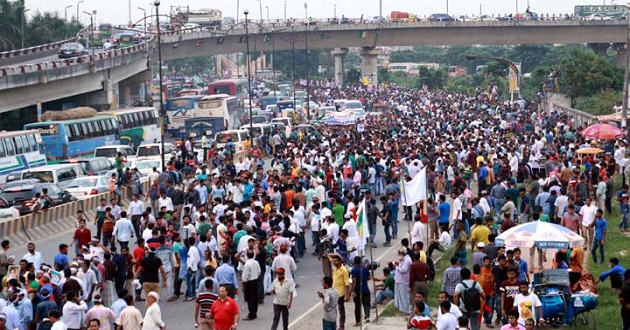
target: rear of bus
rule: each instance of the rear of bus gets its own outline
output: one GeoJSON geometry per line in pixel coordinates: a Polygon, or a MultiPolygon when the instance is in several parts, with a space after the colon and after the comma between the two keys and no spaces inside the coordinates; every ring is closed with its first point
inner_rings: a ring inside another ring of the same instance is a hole
{"type": "Polygon", "coordinates": [[[63,124],[59,122],[43,122],[39,123],[31,123],[24,125],[24,130],[33,129],[38,130],[41,136],[45,149],[46,158],[50,160],[55,159],[67,158],[68,148],[68,138],[63,124]]]}
{"type": "Polygon", "coordinates": [[[181,137],[185,134],[185,120],[191,118],[195,117],[195,101],[202,98],[201,97],[195,96],[184,96],[167,100],[166,105],[166,109],[168,120],[167,132],[171,134],[172,136],[181,137]]]}

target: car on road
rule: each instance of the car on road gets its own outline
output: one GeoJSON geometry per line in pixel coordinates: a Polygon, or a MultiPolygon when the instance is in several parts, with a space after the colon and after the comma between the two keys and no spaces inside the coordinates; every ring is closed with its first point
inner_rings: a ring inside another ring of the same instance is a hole
{"type": "Polygon", "coordinates": [[[97,176],[83,177],[72,180],[67,186],[66,191],[79,200],[110,191],[109,190],[109,179],[111,178],[106,175],[99,175],[97,176]]]}
{"type": "Polygon", "coordinates": [[[56,184],[43,182],[44,183],[24,184],[18,185],[14,183],[8,186],[0,197],[4,198],[7,202],[18,210],[21,215],[27,214],[33,212],[32,208],[35,204],[36,200],[36,194],[41,193],[45,187],[48,191],[48,196],[51,197],[55,204],[58,205],[75,201],[78,200],[66,191],[62,191],[56,184]]]}
{"type": "Polygon", "coordinates": [[[0,221],[12,219],[16,218],[20,216],[19,210],[13,206],[8,203],[6,199],[0,197],[0,221]]]}
{"type": "Polygon", "coordinates": [[[140,160],[134,163],[133,168],[137,168],[140,173],[144,176],[148,176],[153,170],[153,168],[156,168],[159,172],[161,168],[162,168],[160,159],[156,160],[154,159],[151,159],[147,160],[140,160]]]}
{"type": "MultiPolygon", "coordinates": [[[[139,161],[147,159],[161,159],[162,151],[162,143],[150,143],[148,144],[143,144],[139,146],[136,151],[136,160],[139,161]]],[[[170,156],[175,156],[176,151],[177,149],[174,144],[170,143],[164,143],[164,153],[166,159],[170,159],[170,156]]]]}
{"type": "Polygon", "coordinates": [[[455,21],[455,19],[451,16],[447,14],[441,13],[434,13],[436,14],[432,14],[428,17],[428,21],[437,22],[455,21]]]}
{"type": "Polygon", "coordinates": [[[256,115],[252,116],[252,123],[255,124],[262,124],[269,123],[269,118],[265,115],[256,115]]]}
{"type": "Polygon", "coordinates": [[[123,163],[123,167],[128,167],[129,162],[132,162],[135,157],[135,151],[130,146],[126,145],[109,145],[105,146],[97,147],[94,152],[94,157],[104,157],[106,158],[115,165],[115,159],[118,152],[121,152],[123,159],[126,159],[127,164],[123,163]]]}
{"type": "Polygon", "coordinates": [[[97,175],[102,175],[106,173],[110,170],[115,168],[115,165],[108,158],[102,157],[96,157],[92,158],[82,158],[63,160],[59,163],[66,164],[80,164],[86,174],[90,176],[97,175]]]}
{"type": "Polygon", "coordinates": [[[58,54],[58,58],[62,59],[63,58],[69,58],[81,56],[86,55],[89,53],[88,51],[82,44],[78,43],[66,43],[61,46],[57,53],[58,54]]]}

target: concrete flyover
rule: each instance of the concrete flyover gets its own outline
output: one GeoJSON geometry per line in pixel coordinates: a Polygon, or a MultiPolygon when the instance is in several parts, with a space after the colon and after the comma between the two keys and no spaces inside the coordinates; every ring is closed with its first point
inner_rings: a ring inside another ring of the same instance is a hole
{"type": "MultiPolygon", "coordinates": [[[[102,92],[96,96],[103,100],[102,104],[111,103],[112,95],[116,84],[138,74],[149,72],[151,66],[150,55],[156,46],[156,42],[153,38],[151,41],[126,48],[103,52],[97,54],[26,65],[0,67],[0,99],[4,101],[0,103],[0,113],[34,105],[38,102],[47,102],[97,91],[102,92]]],[[[150,80],[150,75],[143,80],[150,80]]]]}
{"type": "Polygon", "coordinates": [[[89,31],[89,27],[81,30],[74,37],[59,41],[41,45],[39,45],[22,49],[17,49],[9,51],[0,52],[0,66],[4,66],[13,65],[27,61],[39,59],[56,54],[58,49],[65,43],[77,41],[79,36],[85,34],[89,31]]]}
{"type": "MultiPolygon", "coordinates": [[[[451,22],[426,22],[370,24],[338,24],[306,26],[302,25],[292,27],[291,23],[260,25],[254,24],[249,28],[250,38],[250,50],[255,52],[277,50],[290,50],[294,42],[296,49],[304,49],[307,39],[309,49],[330,49],[338,47],[416,46],[445,45],[506,45],[529,44],[597,44],[626,43],[628,22],[624,20],[595,21],[579,20],[556,20],[554,21],[473,21],[451,22]]],[[[234,53],[247,51],[244,39],[245,29],[234,29],[225,31],[208,31],[165,34],[162,38],[162,56],[164,60],[234,53]]]]}

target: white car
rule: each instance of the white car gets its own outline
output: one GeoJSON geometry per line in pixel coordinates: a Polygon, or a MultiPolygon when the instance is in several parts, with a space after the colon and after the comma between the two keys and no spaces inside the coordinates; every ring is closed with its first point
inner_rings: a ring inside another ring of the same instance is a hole
{"type": "Polygon", "coordinates": [[[17,218],[20,216],[19,210],[13,206],[8,203],[5,199],[0,197],[0,221],[8,220],[12,219],[17,218]]]}
{"type": "Polygon", "coordinates": [[[161,160],[155,160],[149,159],[151,160],[140,160],[135,163],[133,167],[133,168],[137,168],[140,173],[144,176],[148,176],[153,170],[154,166],[159,172],[162,167],[161,164],[161,160]]]}
{"type": "Polygon", "coordinates": [[[111,178],[106,175],[97,176],[83,177],[72,180],[68,185],[66,189],[72,196],[80,200],[109,191],[109,179],[111,178]]]}

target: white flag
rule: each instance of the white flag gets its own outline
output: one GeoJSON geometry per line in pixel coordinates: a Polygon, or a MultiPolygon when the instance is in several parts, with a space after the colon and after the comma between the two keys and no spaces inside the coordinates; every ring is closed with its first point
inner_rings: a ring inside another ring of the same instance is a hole
{"type": "Polygon", "coordinates": [[[402,201],[405,206],[411,206],[415,205],[419,201],[427,199],[427,184],[426,165],[420,172],[416,174],[411,181],[407,182],[403,182],[404,187],[403,187],[402,191],[404,195],[402,201]]]}

